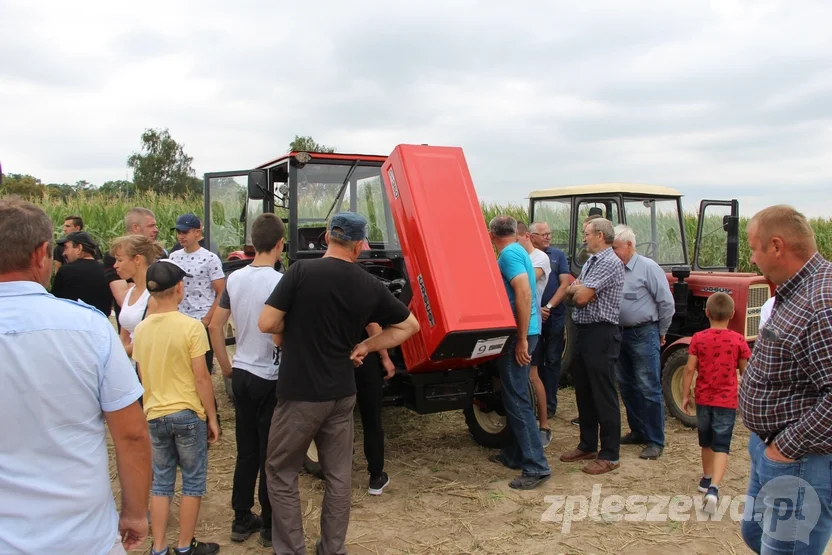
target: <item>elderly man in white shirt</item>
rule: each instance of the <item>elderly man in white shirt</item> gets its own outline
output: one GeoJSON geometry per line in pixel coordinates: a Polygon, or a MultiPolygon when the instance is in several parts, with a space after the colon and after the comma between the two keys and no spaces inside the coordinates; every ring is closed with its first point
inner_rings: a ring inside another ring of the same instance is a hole
{"type": "Polygon", "coordinates": [[[104,314],[81,302],[55,298],[46,291],[52,269],[52,222],[42,210],[31,203],[15,200],[0,200],[0,242],[5,248],[0,260],[0,416],[5,423],[0,432],[0,553],[48,553],[116,555],[139,547],[148,533],[147,510],[151,479],[151,449],[147,423],[137,401],[144,391],[114,329],[104,314]],[[113,439],[122,499],[120,516],[112,495],[105,424],[113,439]]]}

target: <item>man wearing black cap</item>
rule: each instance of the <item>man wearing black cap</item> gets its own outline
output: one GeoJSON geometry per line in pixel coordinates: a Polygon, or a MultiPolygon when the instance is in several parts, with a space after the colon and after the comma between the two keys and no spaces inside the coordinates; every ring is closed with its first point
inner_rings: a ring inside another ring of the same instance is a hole
{"type": "Polygon", "coordinates": [[[317,544],[317,553],[346,554],[345,542],[350,510],[353,436],[353,411],[356,401],[355,367],[361,365],[368,354],[398,346],[419,330],[418,322],[408,309],[377,279],[355,264],[363,248],[367,223],[364,217],[351,212],[343,212],[332,216],[326,236],[328,247],[324,258],[298,261],[291,265],[266,302],[258,323],[261,332],[275,334],[275,343],[281,345],[280,375],[276,386],[277,402],[270,429],[266,467],[269,495],[273,511],[273,542],[276,553],[306,553],[297,477],[310,442],[314,440],[319,451],[325,483],[321,522],[321,536],[317,544]],[[362,331],[371,323],[378,323],[383,330],[361,342],[362,331]]]}
{"type": "Polygon", "coordinates": [[[59,268],[55,276],[52,287],[52,294],[57,297],[75,300],[80,300],[100,310],[105,316],[109,316],[112,310],[113,298],[105,272],[104,263],[95,259],[96,253],[100,252],[96,243],[86,232],[77,231],[58,239],[57,243],[63,247],[63,254],[67,263],[59,268]]]}

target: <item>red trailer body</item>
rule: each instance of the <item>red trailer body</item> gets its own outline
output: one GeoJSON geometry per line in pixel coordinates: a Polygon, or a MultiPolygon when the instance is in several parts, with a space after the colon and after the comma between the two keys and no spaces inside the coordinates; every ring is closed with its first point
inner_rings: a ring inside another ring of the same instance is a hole
{"type": "Polygon", "coordinates": [[[420,322],[421,331],[401,346],[407,370],[412,373],[469,367],[500,355],[507,347],[509,338],[516,334],[516,325],[462,148],[410,145],[398,145],[382,166],[382,176],[395,220],[412,292],[410,308],[420,322]]]}

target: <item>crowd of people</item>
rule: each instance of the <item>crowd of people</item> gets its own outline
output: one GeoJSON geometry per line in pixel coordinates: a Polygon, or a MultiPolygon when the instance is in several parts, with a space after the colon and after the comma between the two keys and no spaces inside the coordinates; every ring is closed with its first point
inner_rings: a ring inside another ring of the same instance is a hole
{"type": "MultiPolygon", "coordinates": [[[[341,212],[329,219],[323,258],[295,262],[284,272],[277,271],[285,242],[285,224],[273,214],[262,214],[252,223],[253,262],[225,278],[218,256],[204,247],[201,220],[191,213],[176,220],[177,247],[168,252],[158,241],[155,214],[136,207],[125,216],[125,232],[103,253],[78,216],[67,216],[60,239],[53,241],[53,224],[40,208],[20,200],[0,200],[0,242],[8,247],[0,261],[0,405],[9,425],[0,432],[0,553],[120,553],[138,547],[152,530],[151,555],[212,554],[221,546],[195,538],[208,472],[208,450],[222,434],[211,377],[215,362],[231,382],[236,414],[236,463],[232,495],[231,541],[244,542],[253,534],[277,553],[306,553],[297,478],[310,442],[317,444],[325,485],[317,554],[344,554],[352,487],[353,409],[360,405],[370,494],[379,495],[391,480],[384,470],[384,435],[381,423],[381,387],[396,369],[387,352],[420,331],[417,319],[381,282],[355,264],[365,246],[367,221],[357,213],[341,212]],[[182,480],[177,545],[168,547],[167,526],[177,472],[182,480]],[[117,512],[110,486],[105,426],[113,439],[122,508],[117,512]],[[236,326],[236,350],[229,358],[223,333],[230,318],[236,326]],[[260,515],[253,513],[257,482],[260,515]],[[106,319],[114,312],[116,329],[106,319]]],[[[639,457],[651,461],[662,456],[665,445],[660,353],[675,312],[665,272],[651,259],[637,253],[634,230],[592,213],[582,224],[585,249],[580,276],[572,282],[565,252],[551,246],[549,224],[497,216],[488,224],[518,332],[496,363],[512,442],[489,460],[521,472],[509,485],[516,489],[534,489],[551,478],[552,470],[544,449],[551,441],[550,419],[556,414],[567,306],[578,329],[572,373],[578,410],[577,447],[559,455],[562,463],[583,462],[582,471],[597,476],[620,468],[620,444],[644,445],[639,457]],[[623,436],[619,396],[624,405],[629,431],[623,436]]],[[[729,294],[713,293],[705,305],[709,328],[691,337],[683,391],[697,378],[694,395],[703,473],[696,487],[704,494],[705,510],[714,512],[727,465],[737,410],[751,433],[749,494],[755,499],[775,477],[797,476],[817,493],[815,498],[794,494],[793,516],[816,512],[818,519],[805,531],[805,519],[793,518],[793,537],[766,530],[755,516],[771,510],[771,498],[746,506],[741,535],[757,554],[793,548],[806,536],[802,553],[822,553],[832,530],[832,265],[821,257],[807,219],[789,207],[777,206],[756,213],[747,228],[752,260],[776,287],[752,354],[743,336],[727,328],[736,310],[729,294]]]]}

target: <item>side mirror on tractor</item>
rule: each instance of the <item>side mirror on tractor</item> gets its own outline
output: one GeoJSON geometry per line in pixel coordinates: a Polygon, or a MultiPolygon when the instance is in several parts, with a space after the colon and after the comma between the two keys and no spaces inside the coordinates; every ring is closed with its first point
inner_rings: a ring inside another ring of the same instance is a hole
{"type": "Polygon", "coordinates": [[[248,175],[247,188],[248,198],[254,200],[261,200],[265,198],[267,191],[266,182],[267,184],[267,175],[265,170],[259,169],[250,171],[248,175]]]}
{"type": "Polygon", "coordinates": [[[726,264],[730,272],[736,272],[739,265],[739,216],[727,215],[723,219],[723,225],[727,232],[727,241],[726,264]]]}

